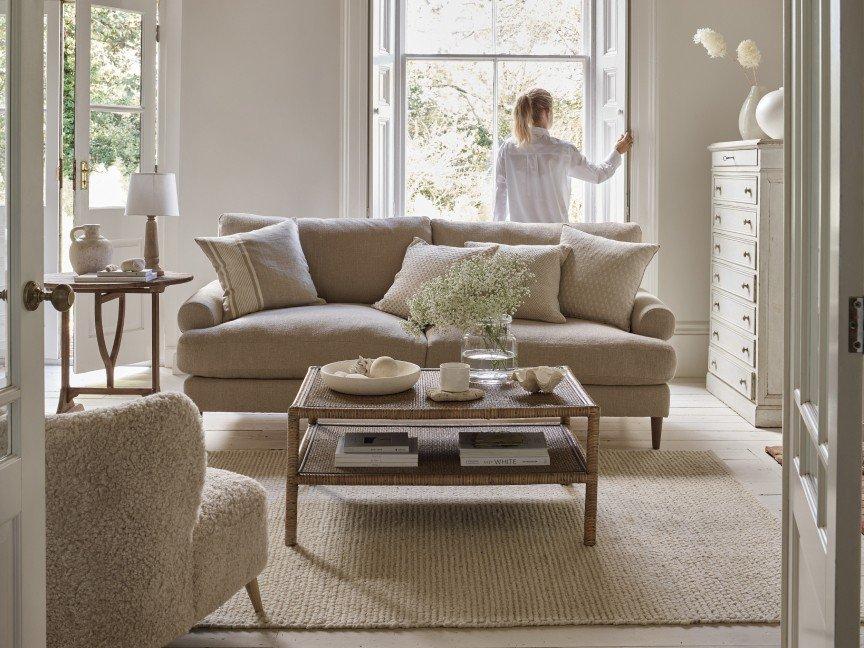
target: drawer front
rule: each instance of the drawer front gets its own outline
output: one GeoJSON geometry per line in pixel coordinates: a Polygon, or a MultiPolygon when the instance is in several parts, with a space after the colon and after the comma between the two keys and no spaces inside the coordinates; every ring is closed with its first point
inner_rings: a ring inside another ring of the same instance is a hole
{"type": "Polygon", "coordinates": [[[758,199],[758,178],[755,176],[729,176],[715,175],[713,179],[713,195],[715,199],[755,205],[758,199]]]}
{"type": "Polygon", "coordinates": [[[738,240],[722,234],[714,233],[712,236],[712,256],[735,264],[744,266],[756,270],[756,242],[738,240]]]}
{"type": "Polygon", "coordinates": [[[751,333],[755,335],[756,327],[756,309],[754,305],[744,304],[719,291],[715,290],[711,294],[711,314],[712,318],[718,317],[727,322],[751,333]]]}
{"type": "Polygon", "coordinates": [[[712,287],[719,287],[733,294],[748,300],[755,302],[756,290],[756,275],[752,273],[736,270],[726,266],[716,263],[712,263],[711,274],[711,283],[712,287]]]}
{"type": "Polygon", "coordinates": [[[749,399],[754,401],[754,375],[752,370],[739,364],[720,349],[712,345],[709,349],[709,370],[715,375],[749,399]]]}
{"type": "Polygon", "coordinates": [[[749,149],[747,150],[739,150],[717,151],[712,151],[712,165],[716,167],[743,166],[758,166],[758,149],[749,149]]]}
{"type": "Polygon", "coordinates": [[[712,205],[712,229],[732,232],[749,236],[757,236],[757,219],[756,212],[727,206],[719,203],[715,201],[712,205]]]}
{"type": "Polygon", "coordinates": [[[756,353],[755,354],[756,344],[754,340],[737,332],[731,327],[725,324],[718,318],[712,318],[710,322],[710,331],[711,343],[723,349],[733,356],[752,367],[755,367],[756,353]]]}

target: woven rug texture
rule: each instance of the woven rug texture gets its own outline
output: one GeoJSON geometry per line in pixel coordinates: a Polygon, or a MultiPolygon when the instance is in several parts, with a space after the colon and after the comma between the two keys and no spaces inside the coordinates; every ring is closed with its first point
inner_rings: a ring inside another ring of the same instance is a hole
{"type": "Polygon", "coordinates": [[[254,477],[267,488],[269,501],[269,564],[259,578],[267,619],[257,618],[243,590],[203,621],[199,626],[230,628],[341,628],[484,627],[601,624],[771,623],[779,621],[781,525],[711,452],[601,450],[597,546],[582,546],[584,486],[360,487],[300,486],[298,546],[284,547],[284,451],[238,451],[210,453],[209,465],[254,477]]]}

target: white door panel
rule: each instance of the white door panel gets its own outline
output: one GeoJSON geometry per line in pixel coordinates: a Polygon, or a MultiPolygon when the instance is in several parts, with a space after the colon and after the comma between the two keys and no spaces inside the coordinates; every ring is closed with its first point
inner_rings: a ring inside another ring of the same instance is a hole
{"type": "Polygon", "coordinates": [[[862,394],[862,355],[850,347],[850,312],[855,297],[864,300],[864,211],[862,207],[862,140],[861,82],[864,70],[860,33],[864,27],[864,9],[860,0],[786,0],[786,86],[789,97],[786,130],[786,161],[789,192],[788,209],[786,293],[787,323],[785,353],[784,460],[784,604],[783,637],[785,647],[822,648],[859,645],[862,394]]]}
{"type": "MultiPolygon", "coordinates": [[[[124,259],[143,256],[144,217],[124,217],[129,175],[136,170],[153,171],[156,161],[156,1],[152,0],[77,0],[76,7],[75,157],[76,162],[75,224],[98,223],[102,225],[102,235],[113,242],[113,262],[118,264],[124,259]],[[120,136],[117,132],[137,141],[137,152],[113,146],[120,136]],[[82,161],[90,166],[87,186],[82,182],[82,161]],[[131,83],[118,83],[119,79],[132,79],[131,83]]],[[[131,295],[127,299],[127,312],[118,364],[126,364],[145,361],[150,357],[150,312],[144,297],[131,295]]],[[[94,297],[86,294],[77,302],[75,316],[75,371],[80,372],[103,368],[95,333],[94,297]]],[[[116,302],[102,312],[106,331],[115,329],[116,302]]]]}
{"type": "Polygon", "coordinates": [[[0,644],[5,648],[39,648],[45,646],[45,533],[43,331],[43,308],[29,312],[23,305],[23,288],[27,281],[41,282],[43,271],[43,124],[44,108],[42,86],[43,3],[30,0],[10,0],[0,3],[0,20],[3,24],[6,41],[0,41],[6,63],[3,114],[0,133],[5,161],[0,199],[4,249],[0,257],[0,288],[3,292],[0,307],[4,336],[5,362],[0,383],[0,644]]]}

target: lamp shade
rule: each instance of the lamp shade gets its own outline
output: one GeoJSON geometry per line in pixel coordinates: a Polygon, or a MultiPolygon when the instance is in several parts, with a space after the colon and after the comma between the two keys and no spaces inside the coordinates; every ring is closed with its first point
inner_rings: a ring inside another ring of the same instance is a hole
{"type": "Polygon", "coordinates": [[[174,173],[135,173],[131,175],[125,214],[139,216],[179,216],[179,212],[175,177],[174,173]]]}

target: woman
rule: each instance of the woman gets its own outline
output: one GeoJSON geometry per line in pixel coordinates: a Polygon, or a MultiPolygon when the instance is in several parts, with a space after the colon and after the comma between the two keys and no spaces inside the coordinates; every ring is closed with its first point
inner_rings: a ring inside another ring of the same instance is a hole
{"type": "Polygon", "coordinates": [[[508,138],[500,148],[496,165],[496,194],[493,220],[500,221],[509,220],[521,222],[567,222],[571,191],[571,177],[598,184],[610,178],[621,163],[621,155],[630,150],[632,138],[629,132],[620,137],[613,150],[601,165],[590,164],[575,145],[553,137],[548,132],[553,116],[553,98],[547,90],[535,88],[519,96],[514,107],[514,137],[508,138]]]}

